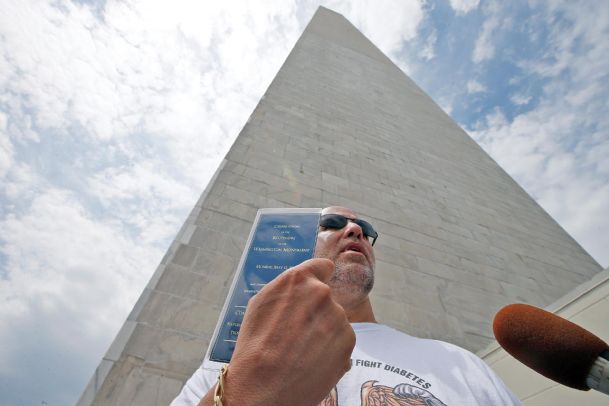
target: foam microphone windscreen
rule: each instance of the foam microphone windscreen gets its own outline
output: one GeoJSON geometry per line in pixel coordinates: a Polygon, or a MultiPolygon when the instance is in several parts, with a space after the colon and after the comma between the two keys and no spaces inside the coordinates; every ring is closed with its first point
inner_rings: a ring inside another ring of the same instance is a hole
{"type": "Polygon", "coordinates": [[[554,314],[530,305],[522,304],[511,304],[501,309],[494,318],[493,328],[496,339],[505,350],[521,362],[550,379],[570,387],[582,390],[590,390],[586,383],[586,378],[595,360],[601,352],[609,348],[605,342],[591,333],[579,326],[554,314]]]}

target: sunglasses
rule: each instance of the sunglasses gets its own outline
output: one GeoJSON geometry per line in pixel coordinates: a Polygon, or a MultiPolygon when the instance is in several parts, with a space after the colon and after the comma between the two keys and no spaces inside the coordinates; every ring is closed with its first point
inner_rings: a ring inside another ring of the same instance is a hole
{"type": "Polygon", "coordinates": [[[378,237],[378,233],[376,232],[371,224],[363,220],[354,218],[349,218],[339,214],[327,214],[321,216],[319,224],[321,227],[339,230],[343,228],[351,221],[359,226],[362,230],[364,234],[368,239],[368,240],[372,239],[371,243],[372,247],[378,237]]]}

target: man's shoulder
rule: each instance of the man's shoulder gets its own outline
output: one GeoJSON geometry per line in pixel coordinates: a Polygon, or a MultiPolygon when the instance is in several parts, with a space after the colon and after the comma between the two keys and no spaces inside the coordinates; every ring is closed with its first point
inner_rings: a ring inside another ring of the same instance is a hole
{"type": "Polygon", "coordinates": [[[445,352],[449,353],[454,356],[462,356],[460,357],[479,359],[476,355],[470,351],[455,344],[437,339],[414,336],[390,326],[380,323],[351,323],[357,336],[362,342],[371,341],[390,347],[394,345],[399,346],[407,345],[412,348],[423,350],[445,352]],[[382,339],[382,343],[378,341],[382,339]]]}

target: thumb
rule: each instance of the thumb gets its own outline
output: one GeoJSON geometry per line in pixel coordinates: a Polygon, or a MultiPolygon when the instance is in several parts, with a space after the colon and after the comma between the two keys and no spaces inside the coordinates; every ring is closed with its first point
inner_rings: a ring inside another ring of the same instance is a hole
{"type": "Polygon", "coordinates": [[[322,282],[327,284],[335,270],[335,266],[334,262],[328,259],[324,258],[314,258],[303,262],[297,267],[302,269],[303,272],[307,272],[311,274],[315,277],[322,282]]]}

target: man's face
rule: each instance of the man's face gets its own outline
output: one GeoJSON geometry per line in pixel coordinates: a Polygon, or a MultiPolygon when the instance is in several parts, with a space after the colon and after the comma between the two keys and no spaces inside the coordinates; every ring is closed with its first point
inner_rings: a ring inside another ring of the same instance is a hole
{"type": "MultiPolygon", "coordinates": [[[[329,286],[335,290],[348,291],[355,293],[368,293],[372,288],[374,280],[374,272],[375,260],[373,248],[359,225],[349,221],[343,229],[319,228],[315,253],[315,257],[321,257],[330,259],[336,264],[336,270],[329,282],[329,286]]],[[[342,207],[328,207],[322,211],[322,215],[329,214],[339,214],[349,218],[358,218],[352,210],[342,207]]]]}

